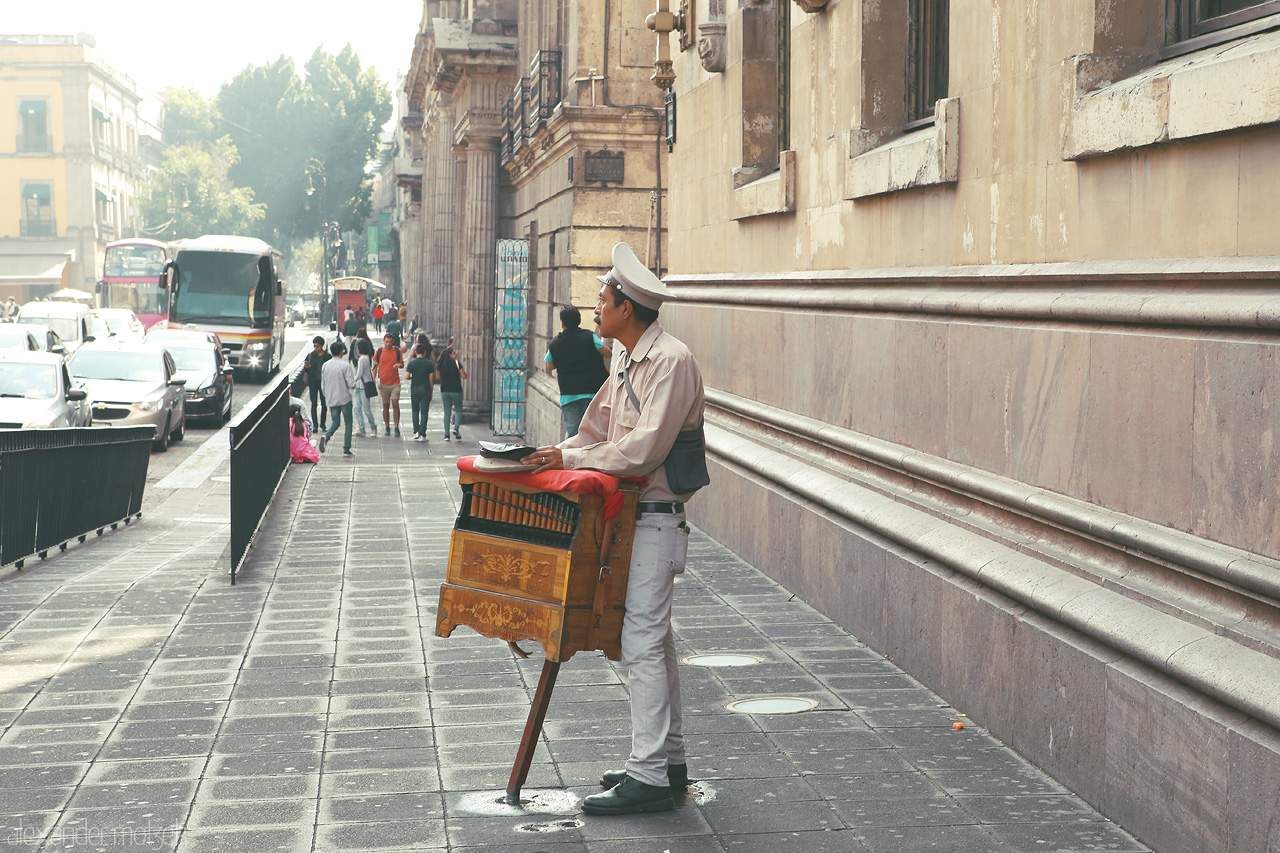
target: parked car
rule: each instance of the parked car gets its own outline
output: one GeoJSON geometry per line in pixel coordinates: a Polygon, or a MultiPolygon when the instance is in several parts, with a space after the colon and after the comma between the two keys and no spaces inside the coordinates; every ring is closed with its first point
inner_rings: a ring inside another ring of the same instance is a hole
{"type": "Polygon", "coordinates": [[[86,343],[91,342],[95,339],[93,321],[88,307],[80,302],[29,302],[21,307],[16,323],[21,324],[32,324],[48,326],[59,336],[68,353],[73,353],[86,343]]]}
{"type": "Polygon", "coordinates": [[[102,342],[82,346],[68,362],[70,375],[83,383],[92,401],[91,411],[94,424],[118,426],[152,425],[156,431],[156,450],[167,450],[170,441],[180,441],[185,433],[185,379],[180,377],[173,357],[162,348],[141,344],[102,342]]]}
{"type": "Polygon", "coordinates": [[[0,351],[0,429],[81,427],[90,425],[90,412],[85,389],[71,379],[63,356],[55,354],[13,348],[0,351]]]}
{"type": "Polygon", "coordinates": [[[15,326],[6,328],[17,328],[26,329],[35,340],[38,350],[66,356],[66,349],[57,333],[47,326],[41,324],[29,323],[19,327],[15,326]]]}
{"type": "Polygon", "coordinates": [[[108,335],[118,341],[141,342],[146,334],[146,329],[133,310],[125,308],[104,308],[90,310],[96,330],[105,330],[108,335]]]}
{"type": "Polygon", "coordinates": [[[213,333],[182,330],[158,329],[146,334],[146,345],[163,347],[173,358],[178,368],[178,376],[185,379],[185,402],[186,414],[191,417],[208,417],[220,424],[231,417],[233,394],[233,369],[228,362],[219,338],[213,333]]]}
{"type": "Polygon", "coordinates": [[[8,324],[0,327],[0,349],[13,349],[29,351],[41,351],[42,347],[29,327],[21,327],[14,324],[8,324]]]}

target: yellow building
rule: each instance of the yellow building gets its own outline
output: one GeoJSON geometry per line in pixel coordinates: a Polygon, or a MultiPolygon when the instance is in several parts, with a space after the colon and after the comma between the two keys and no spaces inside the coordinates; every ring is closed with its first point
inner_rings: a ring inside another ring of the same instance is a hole
{"type": "Polygon", "coordinates": [[[108,67],[94,52],[91,38],[51,35],[0,35],[0,298],[11,295],[21,302],[66,286],[94,292],[106,243],[138,232],[138,192],[147,170],[147,153],[158,144],[158,103],[131,80],[108,67]]]}

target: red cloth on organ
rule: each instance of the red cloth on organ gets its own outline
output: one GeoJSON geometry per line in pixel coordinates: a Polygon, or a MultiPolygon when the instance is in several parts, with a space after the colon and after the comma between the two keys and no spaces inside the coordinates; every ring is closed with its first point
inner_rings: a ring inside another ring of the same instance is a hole
{"type": "MultiPolygon", "coordinates": [[[[620,478],[588,469],[563,469],[551,470],[536,474],[527,472],[500,473],[489,471],[478,471],[475,467],[476,456],[459,457],[456,464],[459,470],[480,474],[535,488],[542,491],[570,491],[580,495],[598,495],[605,498],[604,507],[604,518],[609,519],[617,515],[623,503],[623,496],[618,491],[620,478]]],[[[648,482],[645,478],[621,478],[641,483],[648,482]]]]}

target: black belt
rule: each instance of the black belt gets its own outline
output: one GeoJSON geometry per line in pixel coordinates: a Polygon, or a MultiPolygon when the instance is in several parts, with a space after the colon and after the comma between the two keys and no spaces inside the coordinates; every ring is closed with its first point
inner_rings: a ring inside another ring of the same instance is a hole
{"type": "Polygon", "coordinates": [[[684,512],[684,504],[680,502],[658,501],[642,501],[637,504],[637,516],[648,513],[665,514],[678,514],[684,512]]]}

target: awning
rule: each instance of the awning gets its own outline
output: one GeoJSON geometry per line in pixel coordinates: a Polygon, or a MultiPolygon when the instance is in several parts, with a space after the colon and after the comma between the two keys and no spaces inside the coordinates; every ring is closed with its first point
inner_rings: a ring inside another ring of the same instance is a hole
{"type": "Polygon", "coordinates": [[[95,187],[95,191],[97,200],[107,203],[115,203],[115,199],[105,191],[100,188],[95,187]]]}
{"type": "Polygon", "coordinates": [[[336,290],[357,291],[369,289],[380,291],[385,290],[386,286],[374,280],[368,278],[355,276],[349,276],[332,279],[331,283],[336,290]]]}
{"type": "Polygon", "coordinates": [[[106,122],[110,122],[110,117],[105,113],[105,109],[95,104],[91,106],[93,118],[99,121],[106,122]]]}
{"type": "Polygon", "coordinates": [[[0,284],[11,285],[32,285],[58,287],[66,285],[65,277],[68,263],[75,260],[77,243],[73,241],[19,240],[9,240],[0,246],[0,284]]]}

